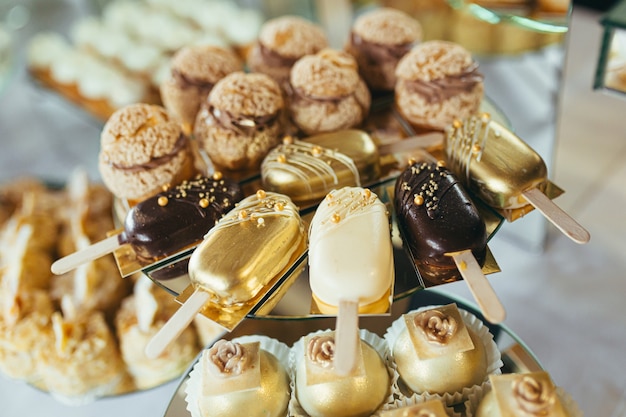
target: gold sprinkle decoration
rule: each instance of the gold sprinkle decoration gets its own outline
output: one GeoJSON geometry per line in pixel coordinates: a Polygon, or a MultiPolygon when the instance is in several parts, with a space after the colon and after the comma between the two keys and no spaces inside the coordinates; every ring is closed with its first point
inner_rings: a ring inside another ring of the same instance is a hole
{"type": "Polygon", "coordinates": [[[294,143],[294,140],[292,136],[291,135],[287,135],[285,136],[284,136],[282,141],[284,145],[289,145],[294,143]]]}
{"type": "Polygon", "coordinates": [[[160,196],[157,201],[157,202],[159,206],[163,207],[167,205],[169,200],[168,199],[166,196],[160,196]]]}
{"type": "Polygon", "coordinates": [[[436,165],[438,166],[436,167],[445,167],[446,165],[444,160],[438,160],[436,165]]]}
{"type": "Polygon", "coordinates": [[[462,123],[459,119],[455,119],[452,124],[455,129],[457,129],[461,128],[463,124],[462,123]]]}
{"type": "Polygon", "coordinates": [[[245,210],[241,210],[238,214],[239,219],[244,219],[248,218],[248,212],[245,210]]]}
{"type": "Polygon", "coordinates": [[[317,157],[322,155],[323,154],[323,150],[319,145],[318,147],[317,145],[312,148],[312,155],[317,157]]]}
{"type": "Polygon", "coordinates": [[[407,162],[408,162],[408,165],[414,165],[416,162],[415,158],[411,157],[410,157],[407,162]]]}
{"type": "Polygon", "coordinates": [[[481,150],[481,146],[478,144],[474,144],[472,148],[472,152],[475,153],[479,153],[481,150]]]}
{"type": "Polygon", "coordinates": [[[213,174],[212,178],[217,181],[221,180],[223,178],[223,174],[221,172],[217,171],[213,174]]]}
{"type": "Polygon", "coordinates": [[[341,217],[338,213],[334,213],[331,218],[331,221],[334,223],[339,223],[340,219],[341,221],[341,217]]]}
{"type": "Polygon", "coordinates": [[[200,207],[205,208],[207,208],[209,205],[209,201],[205,198],[203,198],[199,200],[199,203],[200,207]]]}
{"type": "Polygon", "coordinates": [[[424,203],[424,199],[422,195],[417,194],[414,198],[414,203],[419,206],[423,205],[424,203]]]}
{"type": "Polygon", "coordinates": [[[256,193],[256,197],[261,200],[262,199],[266,198],[266,192],[263,190],[258,190],[256,193]]]}
{"type": "Polygon", "coordinates": [[[287,162],[287,158],[285,154],[279,154],[277,157],[277,162],[281,163],[285,163],[287,162]]]}
{"type": "Polygon", "coordinates": [[[283,211],[285,207],[284,203],[280,202],[277,202],[275,205],[276,210],[279,211],[283,211]]]}
{"type": "Polygon", "coordinates": [[[363,196],[367,199],[369,199],[371,196],[371,190],[366,188],[367,189],[363,189],[362,194],[363,192],[363,196]]]}
{"type": "Polygon", "coordinates": [[[480,117],[481,117],[482,122],[486,123],[489,122],[491,118],[490,113],[486,112],[483,112],[480,117]]]}

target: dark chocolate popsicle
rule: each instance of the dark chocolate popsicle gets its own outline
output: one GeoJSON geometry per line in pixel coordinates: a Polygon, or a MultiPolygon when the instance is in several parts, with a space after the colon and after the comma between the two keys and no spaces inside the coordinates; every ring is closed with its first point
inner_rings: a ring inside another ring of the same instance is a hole
{"type": "Polygon", "coordinates": [[[60,274],[70,271],[79,265],[110,253],[121,245],[130,244],[139,259],[144,262],[150,262],[169,255],[202,240],[204,236],[226,212],[230,211],[244,196],[238,183],[223,177],[218,173],[210,177],[197,177],[179,184],[141,202],[129,210],[124,222],[124,231],[78,251],[56,261],[51,268],[53,273],[60,274]]]}
{"type": "Polygon", "coordinates": [[[470,249],[480,266],[484,264],[487,245],[487,234],[485,224],[476,207],[456,177],[440,163],[422,162],[409,165],[396,180],[394,201],[398,225],[415,261],[425,273],[424,279],[436,283],[446,282],[454,275],[458,275],[454,259],[446,254],[470,249]]]}

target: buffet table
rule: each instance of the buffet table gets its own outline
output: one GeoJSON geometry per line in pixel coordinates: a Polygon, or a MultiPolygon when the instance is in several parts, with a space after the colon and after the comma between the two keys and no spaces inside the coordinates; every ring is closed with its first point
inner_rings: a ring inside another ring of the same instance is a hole
{"type": "MultiPolygon", "coordinates": [[[[569,392],[588,416],[626,417],[626,361],[622,352],[626,342],[626,306],[623,301],[625,260],[621,249],[625,249],[626,223],[619,208],[626,203],[623,182],[626,178],[626,148],[622,122],[626,101],[590,90],[601,31],[597,14],[584,9],[575,9],[569,37],[557,125],[551,122],[553,116],[543,100],[557,97],[558,86],[524,98],[538,103],[524,102],[522,113],[518,95],[512,98],[504,77],[490,96],[507,112],[515,129],[536,139],[537,150],[554,165],[551,175],[566,192],[558,203],[588,228],[592,236],[591,243],[583,246],[576,245],[551,228],[547,228],[537,212],[515,224],[506,224],[489,245],[503,271],[489,278],[507,310],[506,325],[519,335],[532,350],[557,384],[569,392]],[[554,149],[550,138],[556,129],[558,140],[554,149]]],[[[20,175],[33,175],[55,182],[64,182],[76,166],[83,166],[94,180],[99,176],[96,162],[101,124],[87,114],[33,83],[24,67],[24,42],[31,35],[25,27],[19,32],[17,62],[10,80],[0,96],[0,180],[5,181],[20,175]]],[[[0,415],[7,417],[24,415],[77,416],[163,416],[178,385],[177,380],[147,391],[103,399],[87,406],[69,407],[61,404],[45,393],[22,383],[0,378],[0,415]]],[[[472,300],[463,281],[442,286],[436,290],[472,300]]],[[[547,70],[554,70],[562,56],[559,51],[548,51],[541,57],[558,60],[547,70]]],[[[59,2],[75,11],[84,12],[79,1],[59,2]]]]}

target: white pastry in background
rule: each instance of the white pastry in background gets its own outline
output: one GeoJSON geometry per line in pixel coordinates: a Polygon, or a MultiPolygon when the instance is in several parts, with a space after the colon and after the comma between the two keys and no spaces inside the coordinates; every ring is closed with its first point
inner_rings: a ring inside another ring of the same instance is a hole
{"type": "Polygon", "coordinates": [[[140,275],[135,284],[133,294],[124,300],[115,320],[117,334],[120,344],[121,354],[136,385],[139,389],[150,388],[178,377],[193,361],[200,350],[194,328],[189,326],[161,355],[153,359],[145,356],[145,347],[152,338],[170,317],[177,311],[180,306],[169,293],[159,287],[144,275],[140,275]]]}
{"type": "MultiPolygon", "coordinates": [[[[100,312],[71,317],[71,307],[65,307],[67,311],[62,314],[58,311],[52,314],[53,344],[46,349],[42,349],[38,352],[39,368],[43,386],[59,401],[73,405],[79,405],[91,402],[102,396],[118,394],[128,389],[126,368],[121,356],[114,336],[100,312]]],[[[72,302],[63,304],[68,306],[72,302]]]]}

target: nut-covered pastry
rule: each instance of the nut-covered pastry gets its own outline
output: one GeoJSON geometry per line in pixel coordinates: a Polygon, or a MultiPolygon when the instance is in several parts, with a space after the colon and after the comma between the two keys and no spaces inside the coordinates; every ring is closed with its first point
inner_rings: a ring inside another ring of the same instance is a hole
{"type": "Polygon", "coordinates": [[[99,170],[105,184],[113,194],[120,198],[138,202],[160,191],[163,186],[178,184],[183,180],[193,176],[195,169],[188,139],[178,122],[169,115],[163,107],[140,103],[127,106],[115,112],[107,121],[101,134],[99,161],[99,170]]]}
{"type": "Polygon", "coordinates": [[[371,90],[382,91],[393,91],[396,82],[395,71],[398,61],[417,43],[422,40],[422,28],[420,23],[406,13],[396,9],[383,7],[372,10],[358,17],[353,24],[346,50],[356,58],[361,75],[371,90]]]}
{"type": "MultiPolygon", "coordinates": [[[[229,341],[222,339],[218,341],[211,347],[203,351],[202,356],[192,372],[186,390],[187,409],[191,412],[192,417],[232,417],[244,415],[254,417],[282,417],[286,415],[290,395],[289,376],[286,368],[280,359],[266,345],[272,341],[259,337],[260,341],[252,341],[250,337],[248,342],[229,341]]],[[[286,346],[281,347],[279,341],[273,344],[284,352],[286,346]]]]}
{"type": "Polygon", "coordinates": [[[488,360],[485,345],[475,332],[466,325],[455,304],[435,307],[405,314],[398,320],[403,320],[406,326],[391,345],[392,355],[402,382],[413,392],[435,394],[455,393],[482,383],[487,379],[488,360]]]}
{"type": "Polygon", "coordinates": [[[169,77],[160,86],[160,94],[164,107],[182,123],[185,133],[190,134],[201,104],[206,98],[213,87],[220,79],[233,72],[243,70],[243,64],[237,55],[231,50],[217,46],[207,45],[184,46],[172,57],[169,77]]]}
{"type": "Polygon", "coordinates": [[[359,74],[357,64],[354,58],[346,52],[330,49],[324,49],[316,54],[304,56],[295,63],[291,71],[288,91],[290,116],[294,124],[301,130],[307,134],[312,134],[352,128],[359,125],[368,114],[371,102],[371,95],[365,83],[359,74]]]}
{"type": "Polygon", "coordinates": [[[288,81],[291,67],[300,58],[306,55],[314,54],[328,46],[327,38],[322,28],[310,21],[298,16],[282,16],[267,21],[262,26],[256,43],[247,57],[247,64],[252,71],[267,74],[276,80],[281,86],[288,81]]]}
{"type": "Polygon", "coordinates": [[[456,119],[462,119],[477,113],[484,95],[483,75],[478,71],[478,65],[470,53],[461,45],[447,41],[434,40],[423,42],[415,46],[401,59],[396,68],[395,104],[402,117],[419,130],[443,130],[456,119]]]}
{"type": "Polygon", "coordinates": [[[531,417],[582,417],[582,413],[569,394],[554,384],[549,374],[544,371],[515,374],[491,375],[489,379],[491,384],[491,388],[480,401],[478,407],[473,415],[477,417],[487,417],[516,416],[521,415],[531,417]]]}
{"type": "Polygon", "coordinates": [[[214,164],[228,170],[249,170],[258,169],[262,160],[273,147],[279,144],[283,128],[284,102],[280,87],[273,79],[264,74],[236,72],[225,77],[216,84],[199,111],[195,124],[194,134],[214,164]]]}
{"type": "Polygon", "coordinates": [[[335,340],[333,332],[321,332],[305,336],[303,349],[295,359],[295,393],[300,406],[309,416],[323,417],[346,416],[371,416],[385,401],[389,392],[390,377],[385,363],[377,350],[361,339],[359,345],[361,356],[357,369],[347,376],[339,375],[334,372],[333,362],[335,351],[335,340]]]}
{"type": "Polygon", "coordinates": [[[135,283],[133,295],[125,298],[115,318],[115,325],[121,353],[128,370],[137,388],[142,389],[150,388],[178,377],[191,363],[199,351],[196,334],[193,327],[187,327],[171,345],[157,358],[148,358],[145,353],[145,348],[152,337],[177,310],[180,306],[171,295],[156,285],[146,275],[141,275],[135,283]]]}

